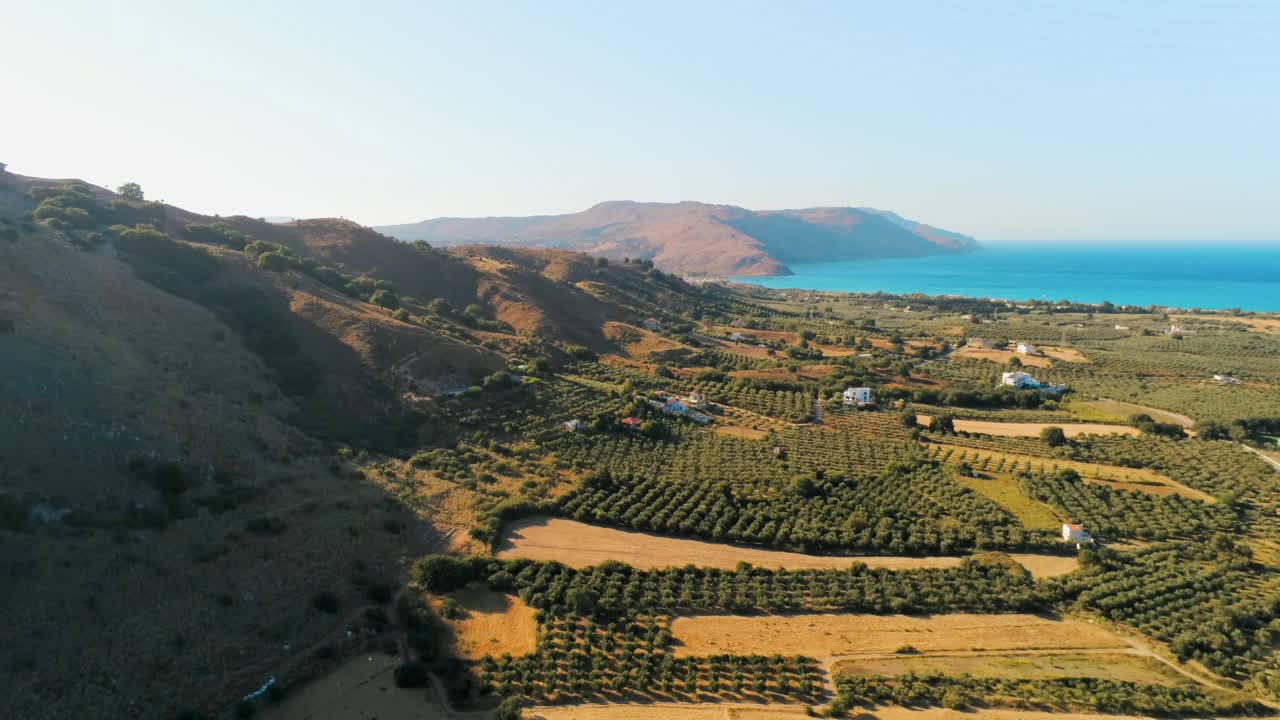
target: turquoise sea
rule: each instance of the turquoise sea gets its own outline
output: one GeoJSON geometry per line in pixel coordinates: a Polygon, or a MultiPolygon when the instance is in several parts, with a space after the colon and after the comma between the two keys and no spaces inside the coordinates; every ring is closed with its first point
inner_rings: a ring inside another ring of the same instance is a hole
{"type": "Polygon", "coordinates": [[[1238,308],[1257,311],[1280,311],[1280,242],[1273,244],[1239,245],[990,245],[970,254],[908,258],[789,264],[795,275],[772,277],[741,277],[734,280],[775,288],[799,288],[816,290],[957,295],[1015,300],[1035,299],[1137,305],[1165,305],[1177,307],[1215,309],[1238,308]]]}

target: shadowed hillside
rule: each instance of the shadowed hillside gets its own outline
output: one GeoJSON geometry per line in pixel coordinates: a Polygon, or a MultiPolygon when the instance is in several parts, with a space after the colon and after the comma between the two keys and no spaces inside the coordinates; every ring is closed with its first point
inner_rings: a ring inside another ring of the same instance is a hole
{"type": "Polygon", "coordinates": [[[365,603],[384,604],[404,569],[396,563],[426,551],[468,547],[468,503],[435,499],[411,508],[391,477],[367,472],[374,457],[396,462],[415,451],[456,445],[475,424],[533,396],[505,371],[535,365],[546,379],[573,352],[610,352],[612,326],[695,304],[700,292],[648,265],[613,263],[563,251],[465,248],[450,252],[404,243],[347,221],[322,219],[273,224],[243,217],[217,218],[118,195],[81,182],[30,178],[0,172],[0,407],[0,613],[0,667],[12,717],[175,717],[183,706],[218,711],[275,672],[304,677],[311,666],[368,644],[379,626],[361,615],[365,603]]]}
{"type": "Polygon", "coordinates": [[[978,247],[972,238],[901,218],[893,213],[866,208],[821,208],[758,212],[732,206],[686,202],[671,204],[618,201],[601,203],[583,212],[565,215],[499,218],[442,218],[404,225],[387,226],[378,229],[406,241],[422,240],[441,245],[480,243],[527,247],[559,247],[620,259],[628,256],[653,260],[658,266],[676,273],[699,275],[762,275],[789,274],[786,263],[883,257],[896,257],[967,251],[978,247]]]}

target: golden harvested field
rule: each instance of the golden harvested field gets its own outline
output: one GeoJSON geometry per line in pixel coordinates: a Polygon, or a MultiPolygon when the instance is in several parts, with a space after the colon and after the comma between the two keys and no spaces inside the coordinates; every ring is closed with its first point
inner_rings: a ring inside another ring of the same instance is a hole
{"type": "Polygon", "coordinates": [[[1188,498],[1210,503],[1217,502],[1213,496],[1177,482],[1165,476],[1145,468],[1131,468],[1017,454],[971,448],[931,444],[930,448],[937,452],[949,449],[953,451],[947,462],[955,465],[965,460],[981,473],[984,460],[992,471],[999,473],[1009,473],[1019,470],[1053,473],[1065,469],[1075,470],[1084,480],[1117,488],[1158,495],[1178,494],[1188,498]],[[994,470],[1002,460],[1004,464],[1002,469],[994,470]]]}
{"type": "Polygon", "coordinates": [[[1099,626],[1071,619],[1058,620],[1027,614],[950,614],[925,617],[899,615],[829,614],[789,614],[765,616],[701,616],[676,618],[672,624],[676,656],[700,656],[726,653],[741,654],[803,654],[821,659],[867,653],[891,653],[908,645],[921,652],[1127,648],[1127,642],[1099,626]]]}
{"type": "MultiPolygon", "coordinates": [[[[655,703],[651,704],[624,704],[539,707],[526,711],[526,717],[544,720],[805,720],[809,717],[801,706],[783,705],[755,705],[655,703]]],[[[1132,716],[1069,713],[1056,713],[1016,710],[990,709],[958,711],[939,709],[912,709],[900,707],[885,707],[867,711],[860,710],[855,716],[859,720],[1135,720],[1132,716]]]]}
{"type": "Polygon", "coordinates": [[[832,669],[833,675],[848,674],[893,676],[909,673],[923,674],[938,673],[950,675],[968,674],[973,676],[1027,679],[1043,679],[1069,677],[1089,677],[1148,684],[1177,685],[1187,683],[1186,679],[1154,658],[1125,652],[1055,652],[1032,651],[1023,653],[1009,652],[921,655],[896,655],[892,657],[871,657],[838,661],[832,669]]]}
{"type": "MultiPolygon", "coordinates": [[[[743,561],[759,567],[797,569],[845,568],[856,562],[875,568],[903,569],[929,567],[936,568],[955,567],[963,561],[962,557],[822,556],[738,546],[691,539],[669,537],[591,525],[573,520],[543,516],[532,516],[511,524],[504,529],[497,556],[503,559],[523,558],[559,562],[578,568],[597,565],[609,560],[621,561],[643,570],[690,565],[731,569],[743,561]]],[[[1026,554],[1010,554],[1036,576],[1051,576],[1075,570],[1075,558],[1026,554]]]]}
{"type": "Polygon", "coordinates": [[[463,610],[463,617],[445,620],[452,634],[455,653],[463,659],[479,659],[486,655],[498,656],[507,653],[517,656],[533,653],[536,646],[537,624],[534,610],[517,597],[492,591],[479,584],[473,584],[449,594],[463,610]]]}
{"type": "Polygon", "coordinates": [[[1025,526],[1032,529],[1043,529],[1054,530],[1060,528],[1062,520],[1051,506],[1034,499],[1027,495],[1020,481],[1010,475],[998,474],[988,478],[955,477],[959,483],[995,502],[1013,515],[1025,526]]]}
{"type": "MultiPolygon", "coordinates": [[[[1026,423],[955,419],[954,424],[957,431],[969,433],[1011,437],[1037,437],[1045,427],[1060,427],[1068,438],[1086,434],[1120,434],[1136,436],[1141,434],[1137,428],[1125,425],[1094,423],[1026,423]]],[[[927,427],[931,426],[933,416],[917,414],[918,424],[927,427]]]]}
{"type": "Polygon", "coordinates": [[[1075,413],[1098,419],[1105,420],[1127,421],[1129,417],[1135,414],[1147,414],[1157,421],[1175,423],[1181,425],[1185,428],[1191,428],[1196,422],[1188,416],[1142,405],[1106,399],[1078,401],[1070,402],[1070,409],[1075,413]]]}
{"type": "Polygon", "coordinates": [[[289,693],[283,701],[276,705],[265,704],[262,716],[266,720],[443,720],[452,717],[435,702],[433,694],[420,689],[404,689],[396,687],[393,675],[394,668],[400,663],[400,658],[379,654],[369,655],[361,654],[319,679],[289,693]]]}

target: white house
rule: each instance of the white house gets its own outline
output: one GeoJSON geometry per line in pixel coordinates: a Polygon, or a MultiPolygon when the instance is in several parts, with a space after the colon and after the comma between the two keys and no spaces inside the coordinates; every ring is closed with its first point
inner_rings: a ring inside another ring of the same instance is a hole
{"type": "Polygon", "coordinates": [[[1040,354],[1039,349],[1033,344],[1026,342],[1018,342],[1016,345],[1016,350],[1018,354],[1030,356],[1036,356],[1040,354]]]}
{"type": "Polygon", "coordinates": [[[1093,542],[1090,533],[1084,529],[1082,525],[1065,523],[1062,527],[1062,537],[1065,542],[1072,542],[1080,544],[1093,542]]]}
{"type": "Polygon", "coordinates": [[[707,407],[707,400],[704,394],[694,389],[685,400],[685,404],[690,407],[701,409],[707,407]]]}
{"type": "Polygon", "coordinates": [[[1228,384],[1232,385],[1241,384],[1240,380],[1232,376],[1223,374],[1213,374],[1213,379],[1221,384],[1227,385],[1228,384]]]}
{"type": "Polygon", "coordinates": [[[1010,386],[1020,388],[1032,388],[1039,387],[1039,383],[1028,373],[1020,371],[1002,373],[1001,384],[1006,386],[1010,386]]]}
{"type": "Polygon", "coordinates": [[[740,332],[735,332],[730,335],[730,340],[737,342],[746,340],[746,335],[740,332]]]}
{"type": "Polygon", "coordinates": [[[645,329],[652,331],[657,331],[662,329],[662,323],[657,319],[653,317],[649,317],[643,320],[642,324],[645,329]]]}
{"type": "Polygon", "coordinates": [[[1130,329],[1129,326],[1117,324],[1114,327],[1115,330],[1120,331],[1127,331],[1130,329]]]}
{"type": "Polygon", "coordinates": [[[574,432],[580,429],[583,425],[581,420],[575,418],[562,423],[562,425],[567,432],[574,432]]]}
{"type": "Polygon", "coordinates": [[[843,404],[850,405],[866,406],[872,402],[871,389],[868,387],[849,387],[843,392],[842,397],[843,404]]]}

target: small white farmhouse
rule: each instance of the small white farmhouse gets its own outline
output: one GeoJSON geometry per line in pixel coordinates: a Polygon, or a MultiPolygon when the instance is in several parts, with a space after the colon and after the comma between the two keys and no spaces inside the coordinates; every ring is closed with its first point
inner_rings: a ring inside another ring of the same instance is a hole
{"type": "Polygon", "coordinates": [[[1062,526],[1062,536],[1064,541],[1078,543],[1088,543],[1092,541],[1090,533],[1084,529],[1082,525],[1069,523],[1062,526]]]}
{"type": "Polygon", "coordinates": [[[707,401],[704,394],[694,389],[685,400],[686,406],[699,409],[705,408],[707,405],[707,401]]]}
{"type": "Polygon", "coordinates": [[[872,402],[871,389],[868,387],[849,387],[843,393],[842,398],[843,404],[863,406],[868,405],[872,402]]]}
{"type": "Polygon", "coordinates": [[[649,317],[644,319],[642,324],[645,329],[652,331],[657,331],[662,329],[662,323],[657,319],[653,317],[649,317]]]}
{"type": "Polygon", "coordinates": [[[747,336],[740,332],[735,332],[730,335],[730,340],[737,342],[744,341],[747,336]]]}
{"type": "Polygon", "coordinates": [[[581,420],[575,418],[562,423],[562,425],[567,432],[574,432],[580,429],[583,425],[581,420]]]}
{"type": "Polygon", "coordinates": [[[1040,354],[1039,349],[1033,344],[1026,342],[1018,342],[1016,346],[1016,350],[1018,354],[1029,356],[1036,356],[1040,354]]]}

